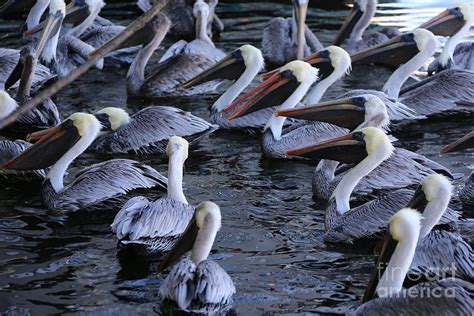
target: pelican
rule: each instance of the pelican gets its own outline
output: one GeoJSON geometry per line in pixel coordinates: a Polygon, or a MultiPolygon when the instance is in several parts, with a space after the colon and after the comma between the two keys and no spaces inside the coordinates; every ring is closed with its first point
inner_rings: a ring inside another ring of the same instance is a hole
{"type": "MultiPolygon", "coordinates": [[[[171,20],[172,25],[168,34],[176,38],[186,38],[190,39],[194,37],[195,33],[195,28],[194,28],[196,21],[193,11],[194,0],[175,0],[173,1],[169,1],[161,11],[171,20]]],[[[220,33],[224,30],[224,24],[215,13],[215,9],[218,3],[218,0],[206,0],[210,10],[207,26],[208,34],[211,37],[213,32],[220,33]]],[[[138,7],[144,12],[148,11],[151,7],[150,0],[138,0],[137,3],[138,7]]],[[[152,0],[153,4],[154,0],[152,0]]]]}
{"type": "MultiPolygon", "coordinates": [[[[332,126],[334,132],[327,136],[332,137],[344,135],[348,130],[352,131],[366,127],[375,127],[387,130],[390,122],[386,107],[382,100],[372,93],[353,97],[329,101],[314,105],[293,109],[278,111],[276,115],[318,122],[323,122],[327,125],[332,126]]],[[[356,191],[363,195],[375,190],[391,190],[419,184],[422,176],[435,172],[440,172],[452,177],[451,173],[443,166],[423,156],[398,147],[395,154],[380,166],[380,171],[377,169],[365,176],[359,184],[356,191]],[[390,171],[406,164],[408,168],[401,168],[395,178],[390,171]]],[[[329,200],[336,186],[345,174],[348,167],[344,165],[337,169],[339,162],[323,159],[318,164],[313,175],[312,184],[313,196],[318,199],[329,200]]]]}
{"type": "MultiPolygon", "coordinates": [[[[8,87],[17,81],[16,77],[20,77],[20,84],[14,101],[7,92],[0,91],[2,103],[4,104],[4,111],[1,117],[6,117],[18,107],[28,102],[31,98],[31,87],[34,77],[34,71],[37,65],[37,57],[34,48],[30,46],[24,46],[21,51],[21,56],[17,66],[10,76],[7,80],[6,85],[8,87]]],[[[39,130],[58,125],[61,121],[57,108],[51,99],[47,98],[44,102],[22,116],[15,122],[1,131],[2,134],[14,138],[23,138],[28,134],[39,130]]]]}
{"type": "Polygon", "coordinates": [[[269,21],[263,30],[262,39],[262,47],[263,55],[267,63],[274,67],[279,67],[284,65],[293,60],[297,59],[301,60],[305,56],[323,49],[322,45],[317,38],[311,31],[305,23],[309,0],[292,0],[293,10],[293,16],[289,18],[276,17],[269,21]]]}
{"type": "Polygon", "coordinates": [[[446,46],[444,47],[442,52],[440,56],[429,65],[427,71],[430,76],[434,74],[442,71],[448,69],[461,69],[474,70],[474,42],[467,41],[457,45],[453,53],[453,57],[442,57],[443,53],[447,50],[446,46]]]}
{"type": "MultiPolygon", "coordinates": [[[[359,240],[373,238],[377,235],[394,212],[407,204],[412,196],[414,191],[406,188],[410,183],[406,183],[399,189],[384,190],[375,196],[373,191],[375,187],[366,186],[370,192],[364,192],[364,203],[356,207],[350,207],[350,198],[354,190],[368,174],[375,172],[372,180],[391,183],[392,178],[396,179],[399,173],[409,172],[414,162],[397,153],[386,134],[381,129],[374,127],[367,127],[348,134],[312,145],[289,151],[288,155],[299,155],[304,157],[336,160],[345,163],[356,163],[356,165],[345,173],[335,188],[328,203],[325,214],[325,232],[324,240],[328,242],[349,243],[359,240]]],[[[443,223],[452,222],[457,219],[457,214],[452,212],[445,213],[443,223]]]]}
{"type": "Polygon", "coordinates": [[[64,187],[63,179],[66,171],[71,162],[87,149],[101,131],[101,124],[92,114],[74,113],[58,126],[31,135],[31,139],[39,141],[19,156],[3,164],[3,169],[22,170],[33,170],[45,168],[51,166],[42,187],[42,201],[51,210],[75,211],[84,209],[93,210],[101,210],[120,207],[123,203],[128,192],[140,188],[149,188],[157,186],[162,188],[166,188],[167,179],[152,168],[132,160],[122,159],[113,159],[87,167],[77,174],[74,180],[64,187]]]}
{"type": "Polygon", "coordinates": [[[370,47],[380,44],[387,41],[391,38],[401,34],[398,30],[390,28],[391,29],[385,29],[380,32],[372,32],[369,34],[364,34],[364,32],[370,24],[372,18],[374,17],[378,0],[356,0],[349,14],[346,18],[337,35],[332,44],[333,45],[340,46],[348,37],[348,41],[344,48],[351,54],[352,54],[365,50],[370,47]]]}
{"type": "MultiPolygon", "coordinates": [[[[445,154],[450,152],[454,152],[470,148],[474,148],[474,130],[463,137],[448,145],[443,147],[440,153],[445,154]]],[[[462,202],[467,205],[474,205],[474,173],[471,173],[464,186],[459,193],[459,197],[462,202]]]]}
{"type": "Polygon", "coordinates": [[[112,230],[116,235],[121,246],[126,246],[132,245],[145,247],[146,253],[152,253],[169,251],[179,237],[185,230],[188,224],[194,215],[195,210],[193,206],[189,205],[183,192],[182,184],[184,163],[188,156],[188,142],[183,138],[176,136],[172,136],[169,140],[166,151],[169,158],[168,173],[168,193],[166,197],[151,202],[145,197],[140,196],[130,199],[122,208],[116,216],[111,226],[112,230]]]}
{"type": "MultiPolygon", "coordinates": [[[[0,173],[1,185],[19,185],[32,184],[34,185],[39,184],[43,181],[46,176],[46,170],[42,169],[36,170],[16,171],[14,170],[0,169],[0,173]]],[[[14,140],[2,139],[0,136],[0,165],[3,164],[19,155],[29,148],[31,144],[25,141],[21,140],[14,140]]]]}
{"type": "Polygon", "coordinates": [[[416,190],[414,196],[407,206],[416,210],[422,214],[421,230],[416,252],[409,271],[409,280],[431,279],[433,276],[442,277],[456,277],[472,282],[474,279],[474,254],[469,244],[465,241],[456,233],[442,226],[436,226],[439,219],[446,210],[450,201],[452,193],[452,186],[449,180],[445,177],[439,174],[431,174],[424,179],[416,190]]]}
{"type": "Polygon", "coordinates": [[[154,32],[154,38],[145,46],[140,51],[131,65],[127,74],[127,92],[129,96],[136,96],[159,97],[165,95],[188,94],[198,93],[215,89],[216,84],[204,85],[200,85],[199,89],[188,90],[178,89],[178,86],[206,69],[221,58],[225,56],[225,54],[216,49],[205,31],[205,22],[209,13],[208,5],[201,0],[195,3],[195,13],[198,19],[196,25],[197,39],[187,44],[179,42],[169,48],[163,57],[161,62],[148,67],[149,71],[146,73],[145,68],[150,58],[165,36],[170,26],[170,20],[163,14],[157,15],[157,19],[152,23],[154,32]]]}
{"type": "Polygon", "coordinates": [[[189,113],[173,107],[163,106],[151,106],[141,110],[130,117],[123,109],[111,107],[105,108],[95,113],[96,116],[102,124],[104,126],[110,127],[110,131],[99,137],[90,147],[91,150],[102,153],[129,153],[131,152],[143,154],[164,154],[168,140],[172,135],[186,137],[190,142],[194,142],[214,131],[217,127],[189,113]]]}
{"type": "MultiPolygon", "coordinates": [[[[228,108],[238,107],[228,119],[238,118],[261,108],[279,106],[278,111],[290,109],[298,105],[312,85],[318,78],[318,69],[303,61],[292,61],[283,67],[276,73],[251,91],[246,94],[246,98],[239,98],[239,102],[232,103],[228,108]]],[[[283,130],[286,118],[272,115],[269,119],[264,129],[262,141],[262,149],[264,156],[271,158],[287,159],[292,158],[285,155],[288,150],[294,148],[295,144],[310,144],[316,141],[330,137],[342,130],[329,124],[307,123],[300,126],[290,126],[283,130]]],[[[323,74],[324,78],[316,84],[309,94],[314,95],[313,99],[320,99],[329,86],[349,71],[350,67],[350,57],[344,50],[338,47],[332,46],[319,51],[320,58],[326,61],[332,71],[327,74],[323,74]]]]}
{"type": "Polygon", "coordinates": [[[221,215],[219,207],[214,202],[202,202],[197,206],[194,217],[179,240],[158,267],[160,271],[165,269],[181,257],[186,252],[192,249],[191,259],[183,259],[173,267],[160,288],[161,296],[174,303],[182,310],[195,313],[213,314],[218,312],[222,313],[229,309],[232,303],[232,297],[236,290],[231,278],[217,263],[208,259],[209,255],[217,233],[221,227],[221,215]]]}
{"type": "Polygon", "coordinates": [[[388,231],[384,240],[383,248],[363,298],[364,303],[351,314],[360,315],[409,315],[413,314],[422,315],[444,314],[463,315],[471,314],[474,303],[471,293],[474,289],[472,283],[457,279],[451,278],[422,283],[407,289],[403,289],[403,283],[416,251],[417,244],[420,234],[422,216],[415,210],[408,208],[403,208],[389,219],[388,231]]]}

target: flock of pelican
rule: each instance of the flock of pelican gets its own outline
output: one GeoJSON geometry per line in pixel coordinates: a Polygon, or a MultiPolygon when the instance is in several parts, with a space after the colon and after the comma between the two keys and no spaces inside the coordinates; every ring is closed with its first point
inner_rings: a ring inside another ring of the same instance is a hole
{"type": "MultiPolygon", "coordinates": [[[[462,42],[473,21],[473,7],[464,3],[448,9],[411,31],[402,33],[395,29],[366,32],[378,5],[376,0],[357,0],[331,45],[325,48],[305,23],[308,0],[292,0],[292,17],[271,19],[263,29],[261,50],[251,45],[243,45],[228,53],[216,48],[211,35],[223,31],[223,24],[214,11],[218,0],[172,1],[145,26],[97,64],[97,68],[116,66],[128,67],[126,84],[128,97],[154,97],[200,94],[226,89],[210,108],[210,122],[174,107],[148,106],[131,115],[120,108],[108,107],[93,113],[77,112],[63,119],[51,98],[0,131],[0,175],[3,185],[12,186],[41,183],[41,200],[48,209],[62,212],[117,211],[111,227],[118,240],[119,248],[135,247],[137,256],[162,255],[159,272],[173,265],[161,288],[161,296],[184,311],[200,313],[224,312],[230,308],[236,289],[230,276],[208,257],[221,226],[221,210],[213,201],[190,206],[183,191],[184,164],[188,157],[189,143],[195,142],[218,129],[239,130],[261,130],[262,154],[269,159],[295,159],[317,163],[311,180],[314,198],[326,201],[324,242],[352,244],[377,240],[378,261],[360,307],[349,312],[357,314],[437,314],[470,315],[474,309],[474,256],[471,246],[456,231],[460,212],[448,207],[453,191],[451,180],[455,177],[446,167],[419,154],[391,144],[397,139],[389,135],[390,128],[403,128],[409,124],[422,124],[433,117],[474,114],[474,42],[462,42]],[[335,99],[322,101],[327,90],[361,63],[372,67],[391,66],[394,70],[381,90],[364,89],[348,91],[335,99]],[[167,178],[149,165],[131,159],[110,159],[84,168],[67,184],[64,179],[70,164],[85,151],[111,155],[117,154],[167,156],[169,161],[167,178]],[[158,60],[152,57],[167,35],[177,40],[158,60]],[[403,84],[420,68],[431,75],[409,87],[403,84]],[[164,192],[160,198],[152,200],[138,193],[151,189],[164,192]],[[436,36],[448,37],[440,55],[433,59],[440,45],[436,36]],[[191,258],[181,259],[191,249],[191,258]],[[259,74],[259,84],[252,85],[259,74]]],[[[100,0],[38,0],[34,1],[7,1],[0,9],[4,13],[22,6],[31,8],[23,28],[23,45],[20,49],[0,48],[0,120],[8,116],[53,80],[67,76],[106,42],[126,28],[98,16],[105,3],[100,0]]],[[[474,147],[474,131],[442,149],[443,154],[474,147]]],[[[458,197],[466,205],[474,206],[474,177],[472,173],[458,197]]],[[[144,11],[150,10],[154,1],[138,0],[138,6],[144,11]]]]}

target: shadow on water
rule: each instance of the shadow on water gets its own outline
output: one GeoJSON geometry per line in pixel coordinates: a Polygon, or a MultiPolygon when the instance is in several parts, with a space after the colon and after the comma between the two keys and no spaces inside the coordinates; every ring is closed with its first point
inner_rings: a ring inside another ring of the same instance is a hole
{"type": "MultiPolygon", "coordinates": [[[[211,199],[220,205],[223,213],[223,225],[211,255],[232,277],[237,287],[232,314],[252,315],[267,313],[343,313],[358,304],[374,263],[368,244],[352,248],[323,244],[324,205],[312,200],[310,180],[315,164],[284,161],[270,161],[261,157],[259,133],[249,134],[238,132],[218,131],[192,147],[185,168],[185,193],[192,204],[211,199]]],[[[140,314],[163,313],[168,306],[161,306],[158,291],[164,276],[156,273],[157,258],[138,258],[116,249],[117,243],[109,227],[116,210],[91,219],[88,214],[59,215],[42,209],[37,189],[32,188],[10,189],[1,188],[0,196],[0,312],[44,314],[76,313],[89,314],[140,314]]],[[[127,100],[124,80],[127,70],[114,68],[101,71],[93,70],[60,93],[55,100],[64,116],[76,111],[93,111],[108,106],[123,107],[132,113],[149,104],[177,106],[205,118],[217,95],[149,100],[127,100]]],[[[400,145],[440,162],[462,176],[455,180],[456,191],[474,166],[464,163],[473,156],[465,151],[439,157],[439,148],[466,133],[472,128],[472,119],[452,119],[414,124],[395,130],[400,145]]],[[[218,11],[226,26],[216,44],[227,52],[246,42],[260,47],[261,30],[270,17],[290,14],[290,1],[226,1],[220,1],[218,11]]],[[[454,2],[448,1],[381,1],[375,28],[394,26],[410,29],[454,2]]],[[[348,11],[341,9],[340,1],[321,1],[317,3],[334,6],[327,12],[312,1],[307,23],[325,44],[329,44],[348,11]]],[[[325,97],[332,98],[352,88],[381,88],[390,71],[377,69],[369,72],[357,67],[350,76],[331,87],[325,97]]],[[[132,1],[108,1],[103,15],[124,25],[140,13],[132,1]]],[[[21,21],[15,16],[0,19],[0,35],[2,46],[17,46],[21,21]]],[[[107,158],[86,153],[71,166],[70,175],[74,175],[81,167],[107,158]]],[[[163,157],[139,157],[141,161],[148,163],[162,172],[166,172],[167,159],[163,157]]],[[[473,220],[467,220],[463,229],[468,232],[473,220]]],[[[455,200],[453,207],[460,210],[461,205],[455,200]]]]}

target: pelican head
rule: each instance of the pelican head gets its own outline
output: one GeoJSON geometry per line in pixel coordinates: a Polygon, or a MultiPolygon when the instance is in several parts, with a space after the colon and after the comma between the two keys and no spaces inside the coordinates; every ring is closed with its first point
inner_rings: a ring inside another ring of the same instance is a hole
{"type": "Polygon", "coordinates": [[[212,202],[201,202],[196,208],[194,217],[189,224],[187,228],[180,238],[176,243],[174,247],[167,255],[160,264],[157,271],[161,271],[165,269],[180,258],[183,254],[192,249],[192,254],[191,259],[196,265],[207,259],[215,239],[217,233],[221,228],[221,214],[219,206],[212,202]]]}
{"type": "Polygon", "coordinates": [[[400,292],[405,278],[414,256],[418,239],[419,239],[422,217],[420,213],[413,209],[409,208],[403,208],[391,217],[389,224],[388,231],[384,239],[382,249],[371,279],[368,284],[363,300],[365,302],[374,298],[374,296],[381,297],[389,297],[400,292]]]}
{"type": "Polygon", "coordinates": [[[390,141],[388,136],[380,128],[374,127],[367,127],[355,131],[346,135],[335,138],[298,149],[288,151],[287,154],[291,156],[300,156],[313,159],[328,159],[338,161],[344,163],[359,163],[367,157],[374,157],[381,161],[387,159],[393,153],[394,148],[390,141]]]}
{"type": "Polygon", "coordinates": [[[303,61],[295,60],[280,68],[280,70],[246,94],[239,98],[225,109],[226,113],[230,111],[235,107],[240,106],[237,110],[230,115],[228,119],[231,120],[268,107],[278,106],[285,102],[295,103],[299,102],[306,93],[310,87],[318,78],[319,69],[313,67],[308,63],[303,61]]]}
{"type": "Polygon", "coordinates": [[[376,0],[356,0],[349,14],[346,18],[337,35],[332,45],[340,46],[348,37],[353,43],[362,39],[362,35],[365,30],[369,25],[371,20],[375,13],[377,2],[376,0]]]}
{"type": "Polygon", "coordinates": [[[421,238],[427,235],[438,222],[448,206],[452,193],[453,188],[448,178],[440,174],[431,174],[425,178],[415,192],[413,197],[409,203],[408,207],[415,209],[423,215],[422,222],[422,229],[420,235],[421,238]]]}
{"type": "Polygon", "coordinates": [[[385,104],[381,99],[374,95],[370,94],[358,96],[319,103],[319,104],[278,111],[276,113],[277,116],[282,116],[313,121],[325,122],[353,130],[360,128],[371,126],[375,127],[384,128],[388,127],[389,123],[389,118],[385,104]]]}
{"type": "Polygon", "coordinates": [[[120,108],[114,107],[106,107],[94,113],[95,116],[101,123],[104,131],[115,131],[121,127],[129,123],[130,121],[130,117],[128,113],[124,110],[120,108]]]}
{"type": "MultiPolygon", "coordinates": [[[[73,114],[63,121],[60,125],[41,131],[31,134],[28,139],[38,140],[34,145],[17,157],[5,163],[3,167],[7,169],[22,170],[30,170],[47,168],[55,163],[68,153],[68,156],[74,156],[71,160],[81,154],[95,139],[98,135],[101,129],[101,123],[91,114],[77,112],[73,114]]],[[[67,165],[61,167],[67,168],[67,165]]]]}
{"type": "Polygon", "coordinates": [[[471,148],[474,148],[474,131],[472,131],[461,138],[452,143],[441,148],[441,153],[443,154],[451,152],[455,152],[471,148]]]}
{"type": "Polygon", "coordinates": [[[424,23],[419,26],[419,28],[423,28],[429,30],[434,34],[438,36],[452,36],[461,30],[466,24],[470,26],[472,22],[472,6],[467,3],[462,3],[450,8],[445,10],[436,16],[424,23]]]}
{"type": "Polygon", "coordinates": [[[261,51],[257,48],[251,45],[243,45],[233,51],[210,68],[199,74],[190,80],[181,85],[182,88],[189,88],[212,80],[221,79],[236,80],[241,78],[249,83],[264,66],[264,60],[261,51]]]}
{"type": "Polygon", "coordinates": [[[182,153],[183,159],[184,160],[188,159],[188,155],[189,143],[184,138],[177,136],[173,136],[169,139],[168,144],[166,150],[166,154],[170,157],[177,153],[182,153]]]}
{"type": "Polygon", "coordinates": [[[7,117],[14,111],[15,111],[18,106],[17,102],[9,95],[6,91],[0,90],[0,120],[1,120],[7,117]]]}
{"type": "Polygon", "coordinates": [[[439,43],[435,36],[431,32],[424,29],[415,29],[414,31],[397,36],[381,44],[375,46],[351,56],[352,62],[354,64],[363,64],[376,63],[383,60],[385,64],[389,64],[395,67],[405,63],[421,52],[429,51],[431,57],[439,43]]]}

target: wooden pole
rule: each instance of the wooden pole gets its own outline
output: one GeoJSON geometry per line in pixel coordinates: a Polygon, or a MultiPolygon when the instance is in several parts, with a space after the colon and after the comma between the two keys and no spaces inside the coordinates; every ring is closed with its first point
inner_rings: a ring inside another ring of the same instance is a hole
{"type": "Polygon", "coordinates": [[[126,28],[121,32],[111,39],[100,48],[93,53],[86,62],[77,68],[66,77],[60,79],[47,88],[41,91],[27,103],[17,109],[4,119],[0,121],[0,129],[14,122],[24,114],[37,106],[43,101],[57,93],[65,87],[85,73],[107,54],[115,49],[134,33],[144,27],[166,4],[168,0],[157,0],[150,10],[145,13],[134,21],[126,28]]]}

